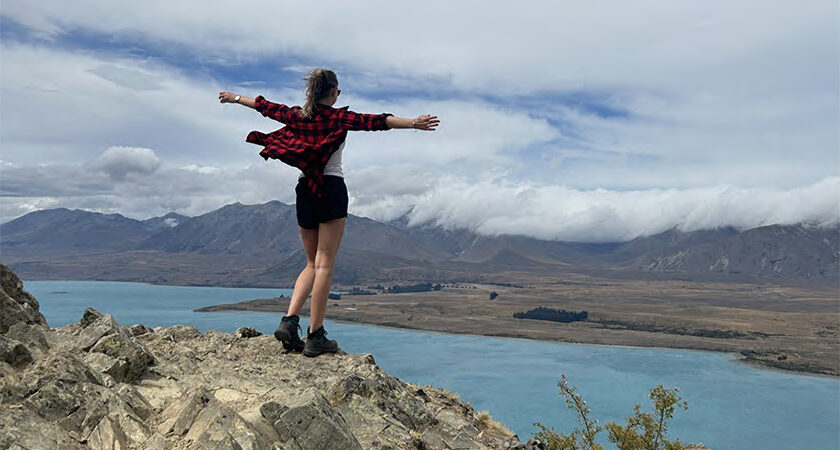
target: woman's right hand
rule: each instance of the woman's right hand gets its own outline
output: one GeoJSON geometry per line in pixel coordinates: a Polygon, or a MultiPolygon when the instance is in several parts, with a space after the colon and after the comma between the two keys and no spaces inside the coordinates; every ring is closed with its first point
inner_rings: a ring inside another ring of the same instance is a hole
{"type": "Polygon", "coordinates": [[[234,103],[236,94],[231,92],[223,91],[219,93],[219,97],[220,103],[234,103]]]}
{"type": "Polygon", "coordinates": [[[440,122],[437,116],[427,115],[420,115],[413,121],[412,128],[421,130],[430,131],[434,131],[440,122]]]}

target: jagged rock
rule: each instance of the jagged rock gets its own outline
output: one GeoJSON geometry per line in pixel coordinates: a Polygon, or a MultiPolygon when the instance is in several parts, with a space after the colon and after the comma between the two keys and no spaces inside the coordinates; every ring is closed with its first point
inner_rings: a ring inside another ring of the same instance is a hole
{"type": "Polygon", "coordinates": [[[179,436],[186,434],[203,408],[212,400],[213,395],[203,387],[199,387],[181,397],[178,401],[172,403],[161,415],[165,419],[158,428],[158,431],[165,435],[173,434],[179,436]]]}
{"type": "Polygon", "coordinates": [[[51,353],[43,359],[39,360],[8,377],[4,377],[3,382],[0,386],[0,402],[4,403],[13,402],[21,402],[28,399],[43,389],[48,383],[61,382],[66,385],[73,385],[88,384],[101,385],[101,378],[74,355],[60,354],[51,353]]]}
{"type": "Polygon", "coordinates": [[[260,412],[262,416],[273,424],[275,422],[279,419],[281,415],[287,411],[290,408],[284,405],[274,402],[267,402],[260,406],[260,412]]]}
{"type": "Polygon", "coordinates": [[[82,351],[88,351],[104,336],[119,332],[120,326],[110,314],[103,315],[91,308],[86,308],[82,318],[79,323],[78,331],[71,329],[71,333],[73,333],[77,336],[76,343],[76,347],[82,351]]]}
{"type": "Polygon", "coordinates": [[[424,406],[423,402],[410,393],[403,384],[394,378],[381,374],[377,374],[365,381],[371,400],[380,408],[390,413],[399,421],[410,429],[423,429],[434,422],[434,418],[424,406]]]}
{"type": "Polygon", "coordinates": [[[83,313],[83,315],[79,322],[79,324],[82,328],[86,328],[103,317],[103,314],[96,310],[90,307],[86,307],[83,313]]]}
{"type": "Polygon", "coordinates": [[[20,368],[26,366],[34,360],[32,355],[25,345],[17,341],[0,335],[0,361],[8,364],[15,368],[20,368]]]}
{"type": "Polygon", "coordinates": [[[342,416],[332,409],[329,403],[320,392],[313,388],[309,388],[297,397],[290,399],[286,405],[263,405],[261,411],[266,419],[270,420],[282,439],[293,439],[302,450],[343,450],[362,449],[361,445],[349,429],[342,416]]]}
{"type": "Polygon", "coordinates": [[[129,439],[119,424],[113,419],[109,417],[104,417],[93,431],[89,435],[87,439],[88,444],[91,448],[100,449],[129,449],[129,439]]]}
{"type": "Polygon", "coordinates": [[[262,416],[259,406],[256,405],[252,407],[241,411],[239,411],[239,415],[250,424],[270,443],[278,443],[282,440],[280,436],[269,421],[262,416]]]}
{"type": "Polygon", "coordinates": [[[100,353],[109,357],[105,358],[87,355],[84,360],[102,373],[108,374],[116,382],[134,382],[143,374],[148,366],[154,362],[154,357],[134,336],[128,328],[119,324],[110,314],[103,314],[91,308],[86,308],[84,313],[79,323],[62,328],[57,331],[68,338],[58,346],[64,350],[69,350],[68,346],[83,352],[100,353]]]}
{"type": "Polygon", "coordinates": [[[119,332],[102,337],[89,351],[96,352],[102,353],[118,360],[123,364],[115,364],[108,373],[118,382],[132,382],[139,378],[146,369],[146,367],[154,361],[153,356],[140,344],[124,332],[119,332]]]}
{"type": "Polygon", "coordinates": [[[81,450],[87,448],[76,439],[70,436],[68,432],[58,425],[46,420],[19,404],[0,404],[0,448],[7,449],[24,449],[28,450],[43,449],[81,450]]]}
{"type": "MultiPolygon", "coordinates": [[[[116,427],[127,440],[128,444],[135,445],[145,441],[153,434],[149,427],[141,418],[137,411],[127,399],[122,397],[119,392],[115,392],[108,400],[108,410],[107,415],[103,420],[108,419],[109,423],[109,427],[116,427]]],[[[146,405],[143,405],[140,408],[142,412],[146,405]]],[[[131,394],[125,396],[132,399],[131,394]]]]}
{"type": "Polygon", "coordinates": [[[432,428],[428,428],[423,431],[419,438],[419,439],[422,444],[422,448],[439,449],[448,449],[453,447],[448,446],[446,442],[441,434],[432,428]]]}
{"type": "Polygon", "coordinates": [[[235,334],[241,338],[250,338],[257,337],[262,335],[262,333],[250,327],[241,327],[237,329],[235,334]]]}
{"type": "Polygon", "coordinates": [[[145,397],[138,392],[134,386],[125,384],[121,384],[116,388],[115,392],[119,399],[125,403],[128,409],[144,422],[151,417],[155,412],[155,410],[145,397]]]}
{"type": "Polygon", "coordinates": [[[331,389],[329,395],[329,400],[333,403],[343,403],[349,400],[352,396],[354,394],[364,397],[368,397],[371,393],[366,380],[355,374],[351,374],[337,382],[331,389]]]}
{"type": "Polygon", "coordinates": [[[408,385],[380,370],[371,355],[334,355],[312,359],[283,353],[282,345],[271,336],[256,336],[245,339],[234,334],[211,331],[203,334],[193,327],[177,326],[150,331],[143,326],[121,327],[112,316],[88,308],[78,323],[53,330],[20,320],[10,324],[5,335],[0,335],[0,435],[0,448],[40,449],[114,448],[151,449],[184,449],[193,448],[294,450],[319,449],[373,449],[448,448],[454,445],[477,449],[514,448],[520,440],[476,419],[473,409],[437,388],[408,385]]]}
{"type": "Polygon", "coordinates": [[[0,334],[5,334],[9,329],[13,325],[20,322],[37,325],[46,329],[48,327],[45,319],[39,311],[39,305],[37,301],[33,296],[23,289],[23,282],[6,266],[0,263],[0,334]]]}
{"type": "Polygon", "coordinates": [[[410,392],[398,380],[377,373],[368,379],[363,379],[354,373],[338,381],[329,392],[330,400],[334,403],[341,403],[355,395],[368,398],[379,408],[388,412],[408,429],[422,429],[428,426],[435,420],[423,405],[424,401],[410,392]]]}
{"type": "Polygon", "coordinates": [[[107,377],[103,377],[103,384],[110,387],[114,386],[116,382],[114,378],[116,374],[121,374],[125,372],[126,362],[98,352],[88,353],[84,355],[84,362],[92,369],[102,374],[107,375],[107,377]]]}
{"type": "Polygon", "coordinates": [[[270,445],[262,435],[249,423],[229,407],[212,397],[209,402],[202,408],[185,437],[195,443],[195,448],[239,449],[250,450],[269,449],[270,445]]]}
{"type": "Polygon", "coordinates": [[[348,426],[353,432],[363,448],[380,448],[386,444],[391,444],[401,448],[414,448],[414,438],[410,430],[390,415],[376,407],[368,400],[358,395],[352,395],[341,404],[334,406],[335,410],[341,414],[348,426]]]}
{"type": "Polygon", "coordinates": [[[195,327],[182,325],[176,325],[171,327],[162,329],[159,334],[163,338],[173,342],[181,342],[201,337],[201,332],[197,329],[195,327]]]}
{"type": "Polygon", "coordinates": [[[129,327],[129,329],[131,334],[136,337],[145,334],[154,332],[152,329],[141,324],[136,324],[129,327]]]}
{"type": "Polygon", "coordinates": [[[162,449],[166,448],[166,440],[164,436],[156,432],[139,446],[144,449],[162,449]]]}
{"type": "Polygon", "coordinates": [[[10,327],[5,336],[23,343],[32,354],[37,358],[44,354],[50,347],[47,336],[49,330],[39,325],[26,323],[22,322],[18,322],[10,327]]]}
{"type": "MultiPolygon", "coordinates": [[[[45,421],[64,430],[67,436],[74,436],[80,441],[91,439],[95,448],[110,448],[114,445],[120,445],[125,449],[127,444],[142,442],[151,434],[143,420],[151,415],[153,409],[144,398],[129,386],[110,389],[103,385],[101,378],[88,366],[73,355],[51,353],[18,373],[4,379],[0,393],[2,403],[14,403],[45,421]]],[[[22,434],[16,434],[15,438],[22,439],[22,434]]],[[[49,448],[65,448],[60,445],[49,448]]]]}

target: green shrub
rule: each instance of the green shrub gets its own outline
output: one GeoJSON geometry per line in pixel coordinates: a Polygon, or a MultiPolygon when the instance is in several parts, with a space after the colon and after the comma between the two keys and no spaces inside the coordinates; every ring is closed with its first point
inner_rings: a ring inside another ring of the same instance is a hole
{"type": "Polygon", "coordinates": [[[557,384],[568,407],[576,412],[582,429],[576,429],[567,434],[550,429],[538,422],[534,424],[540,431],[533,436],[551,450],[603,450],[603,447],[595,442],[595,436],[604,429],[608,430],[610,442],[614,443],[619,450],[681,450],[685,448],[679,440],[670,441],[665,438],[668,426],[668,421],[672,419],[676,408],[687,410],[687,404],[678,396],[679,388],[665,388],[662,384],[650,390],[649,398],[654,402],[654,413],[642,413],[640,404],[635,406],[633,415],[626,418],[626,425],[622,426],[613,422],[608,423],[602,427],[590,417],[591,411],[575,388],[569,385],[565,374],[557,384]]]}

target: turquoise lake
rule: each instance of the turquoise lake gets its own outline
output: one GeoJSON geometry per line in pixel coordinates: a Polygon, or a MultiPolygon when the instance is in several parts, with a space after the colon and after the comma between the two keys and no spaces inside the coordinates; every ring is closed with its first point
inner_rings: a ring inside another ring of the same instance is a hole
{"type": "MultiPolygon", "coordinates": [[[[629,348],[555,343],[525,340],[420,332],[326,321],[326,329],[347,353],[372,353],[382,369],[405,381],[448,388],[479,410],[487,410],[526,441],[535,430],[531,423],[537,421],[567,432],[577,426],[576,415],[567,409],[556,385],[563,373],[580,392],[601,424],[613,420],[622,424],[638,402],[645,412],[651,409],[647,394],[654,385],[679,386],[680,394],[689,406],[688,411],[677,410],[667,437],[680,439],[685,443],[701,442],[715,450],[766,449],[840,449],[840,380],[760,369],[735,362],[735,355],[685,350],[629,348]]],[[[114,316],[123,325],[141,323],[151,327],[179,324],[192,325],[204,332],[212,329],[230,332],[241,326],[251,326],[264,333],[272,333],[282,314],[245,312],[193,313],[197,307],[289,294],[290,290],[234,288],[161,286],[135,283],[76,281],[26,281],[24,287],[39,300],[42,312],[52,328],[78,321],[87,305],[114,316]]],[[[602,431],[600,441],[608,448],[613,448],[602,431]]]]}

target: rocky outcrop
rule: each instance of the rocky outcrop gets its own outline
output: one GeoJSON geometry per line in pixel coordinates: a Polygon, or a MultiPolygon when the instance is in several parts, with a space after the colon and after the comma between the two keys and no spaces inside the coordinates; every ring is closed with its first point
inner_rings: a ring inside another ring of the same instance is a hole
{"type": "Polygon", "coordinates": [[[14,273],[5,266],[0,264],[0,334],[4,334],[8,333],[10,327],[16,324],[30,324],[39,326],[46,329],[48,324],[39,310],[39,305],[36,299],[23,289],[23,283],[14,273]]]}
{"type": "Polygon", "coordinates": [[[416,386],[389,376],[377,366],[372,356],[339,354],[307,359],[298,354],[285,354],[275,338],[244,329],[235,334],[211,331],[204,334],[189,326],[150,329],[141,325],[125,327],[106,314],[87,308],[79,322],[54,330],[48,329],[35,299],[23,290],[21,282],[1,264],[3,330],[0,334],[0,448],[53,449],[107,448],[134,449],[368,449],[541,448],[536,444],[522,445],[516,436],[445,391],[429,386],[416,386]]]}

